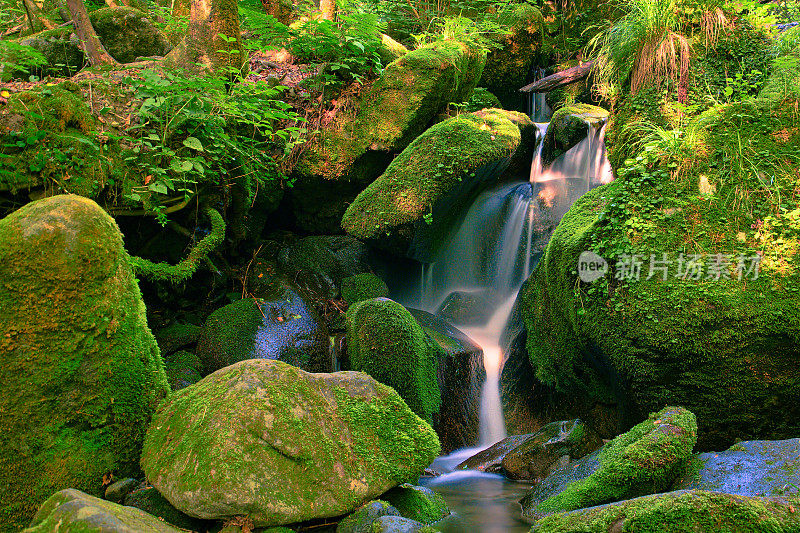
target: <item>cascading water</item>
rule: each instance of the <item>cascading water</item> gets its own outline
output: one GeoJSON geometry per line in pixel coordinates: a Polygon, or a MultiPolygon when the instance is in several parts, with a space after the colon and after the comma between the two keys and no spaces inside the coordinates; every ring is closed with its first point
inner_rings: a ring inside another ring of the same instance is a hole
{"type": "Polygon", "coordinates": [[[434,462],[433,468],[449,473],[423,482],[443,493],[451,506],[481,532],[527,530],[514,509],[522,486],[501,476],[470,471],[454,471],[457,465],[470,456],[504,438],[506,434],[500,398],[499,381],[503,358],[500,340],[522,283],[528,278],[558,222],[574,201],[593,187],[610,182],[613,178],[604,147],[605,126],[600,121],[588,125],[587,136],[545,168],[542,164],[543,139],[549,125],[539,122],[539,143],[532,163],[529,181],[504,184],[480,194],[466,213],[460,225],[436,255],[436,262],[423,266],[420,286],[421,296],[418,305],[451,321],[483,348],[486,377],[481,396],[479,447],[459,450],[434,462]],[[471,312],[457,313],[452,309],[465,304],[472,307],[471,312]]]}

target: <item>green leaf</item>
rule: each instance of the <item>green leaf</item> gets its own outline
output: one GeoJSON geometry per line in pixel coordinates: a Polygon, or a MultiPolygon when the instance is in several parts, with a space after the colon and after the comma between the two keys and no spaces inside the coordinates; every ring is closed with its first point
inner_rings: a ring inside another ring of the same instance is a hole
{"type": "Polygon", "coordinates": [[[201,141],[195,137],[189,137],[183,141],[183,145],[191,149],[198,151],[204,151],[201,141]]]}
{"type": "Polygon", "coordinates": [[[151,182],[148,187],[149,190],[161,194],[167,194],[168,192],[167,186],[161,182],[151,182]]]}

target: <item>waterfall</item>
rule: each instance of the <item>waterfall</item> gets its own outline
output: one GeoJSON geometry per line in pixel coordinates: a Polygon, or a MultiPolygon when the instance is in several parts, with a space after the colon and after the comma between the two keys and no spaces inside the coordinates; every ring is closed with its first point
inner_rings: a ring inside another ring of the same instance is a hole
{"type": "Polygon", "coordinates": [[[504,438],[506,434],[500,399],[499,379],[504,359],[500,341],[522,283],[529,277],[558,222],[574,201],[591,188],[611,181],[612,175],[605,153],[604,139],[605,127],[602,123],[590,124],[585,138],[545,168],[542,164],[542,147],[548,124],[538,123],[538,145],[532,162],[529,181],[502,184],[480,194],[466,212],[460,224],[435,255],[435,261],[422,267],[419,306],[448,320],[461,329],[483,348],[486,379],[481,393],[479,446],[487,447],[504,438]]]}
{"type": "MultiPolygon", "coordinates": [[[[536,123],[541,123],[549,121],[550,117],[552,116],[552,112],[547,102],[546,97],[547,93],[538,93],[528,92],[528,97],[529,117],[536,123]]],[[[536,71],[532,81],[537,81],[546,76],[546,70],[542,68],[538,68],[536,71]]]]}

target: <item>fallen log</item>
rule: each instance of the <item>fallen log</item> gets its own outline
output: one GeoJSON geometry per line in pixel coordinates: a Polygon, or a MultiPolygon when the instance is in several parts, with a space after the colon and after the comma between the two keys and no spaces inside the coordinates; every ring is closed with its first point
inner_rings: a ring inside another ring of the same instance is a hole
{"type": "Polygon", "coordinates": [[[527,85],[518,90],[521,92],[547,92],[559,87],[575,82],[587,77],[593,65],[594,61],[590,61],[558,72],[527,85]]]}

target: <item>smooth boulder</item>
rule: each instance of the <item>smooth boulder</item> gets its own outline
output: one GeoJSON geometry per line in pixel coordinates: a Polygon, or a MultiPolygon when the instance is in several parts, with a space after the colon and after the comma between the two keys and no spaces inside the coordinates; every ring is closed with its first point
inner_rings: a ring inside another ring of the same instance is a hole
{"type": "Polygon", "coordinates": [[[165,34],[158,29],[154,23],[144,12],[134,8],[122,6],[118,7],[104,7],[93,11],[90,15],[91,23],[104,47],[112,57],[121,63],[132,63],[139,57],[164,56],[173,48],[165,34]]]}
{"type": "Polygon", "coordinates": [[[28,204],[0,221],[0,332],[0,380],[3,384],[0,408],[0,521],[12,527],[26,526],[40,504],[56,491],[69,487],[98,495],[105,475],[113,471],[118,477],[136,476],[142,440],[156,406],[169,390],[156,341],[147,325],[144,306],[119,229],[113,219],[93,201],[74,195],[58,195],[28,204]]]}
{"type": "Polygon", "coordinates": [[[145,512],[135,508],[121,505],[89,495],[75,489],[65,489],[55,494],[44,502],[28,528],[23,530],[26,533],[52,533],[57,531],[72,532],[137,533],[146,531],[150,533],[180,533],[184,530],[172,526],[145,512]]]}
{"type": "Polygon", "coordinates": [[[197,518],[222,519],[248,514],[257,528],[345,514],[401,483],[416,480],[439,452],[439,443],[434,431],[408,408],[396,392],[360,372],[339,372],[331,374],[312,374],[278,361],[260,359],[243,361],[217,371],[191,387],[176,392],[161,405],[146,436],[141,466],[154,487],[180,511],[197,518]]]}

